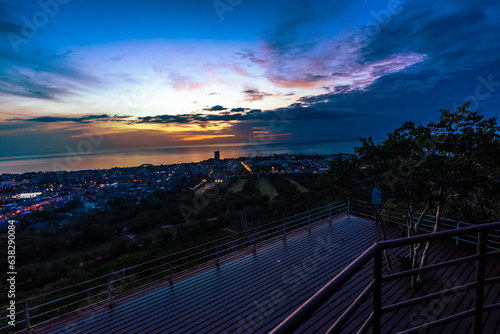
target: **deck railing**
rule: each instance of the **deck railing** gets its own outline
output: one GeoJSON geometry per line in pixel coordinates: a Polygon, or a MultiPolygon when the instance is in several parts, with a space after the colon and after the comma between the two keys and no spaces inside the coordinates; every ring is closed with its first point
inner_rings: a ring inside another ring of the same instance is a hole
{"type": "Polygon", "coordinates": [[[258,252],[258,245],[264,241],[279,238],[286,240],[288,232],[302,228],[311,229],[312,225],[329,218],[342,214],[348,214],[348,203],[339,201],[254,228],[195,247],[154,259],[146,262],[46,293],[15,304],[16,327],[7,324],[8,316],[0,317],[0,331],[11,329],[17,330],[26,328],[28,332],[32,332],[32,327],[47,321],[51,321],[66,315],[70,312],[78,311],[94,313],[98,310],[113,307],[117,300],[127,294],[134,293],[152,286],[156,288],[175,284],[176,280],[186,276],[196,267],[203,266],[203,270],[220,266],[228,255],[240,250],[247,249],[251,252],[258,252]]]}
{"type": "MultiPolygon", "coordinates": [[[[384,220],[384,222],[398,226],[406,231],[408,218],[408,214],[407,210],[391,207],[384,205],[380,205],[378,210],[380,218],[384,220]]],[[[353,215],[364,218],[375,220],[375,216],[374,211],[370,204],[364,201],[355,199],[351,199],[349,202],[350,211],[353,215]]],[[[443,217],[441,217],[439,231],[454,230],[460,228],[471,226],[477,226],[473,224],[443,217]]],[[[421,232],[426,233],[432,232],[435,224],[435,216],[430,214],[426,214],[423,219],[420,226],[421,232]]],[[[500,250],[500,231],[492,231],[488,240],[488,248],[494,250],[500,250]]],[[[456,243],[462,242],[468,244],[477,245],[477,235],[469,234],[462,235],[453,237],[456,243]]],[[[418,211],[413,211],[413,220],[416,222],[422,213],[418,211]]]]}
{"type": "MultiPolygon", "coordinates": [[[[423,329],[427,329],[469,317],[473,317],[473,334],[481,334],[483,312],[500,309],[500,303],[496,304],[484,305],[484,288],[486,284],[492,284],[500,282],[500,277],[485,279],[485,265],[487,257],[495,257],[500,255],[500,251],[487,252],[489,234],[493,233],[497,235],[500,228],[500,222],[496,222],[450,230],[375,243],[340,273],[297,309],[270,333],[275,334],[287,334],[292,333],[296,330],[331,297],[336,293],[357,273],[366,265],[372,262],[373,272],[373,278],[367,286],[329,329],[326,333],[341,333],[343,328],[351,319],[361,305],[371,296],[372,300],[372,312],[359,329],[357,333],[365,333],[371,329],[374,334],[381,333],[381,318],[383,314],[393,311],[403,307],[411,306],[460,291],[475,289],[474,302],[473,308],[466,311],[423,324],[423,325],[407,329],[403,333],[417,333],[423,329]],[[477,253],[474,255],[430,265],[422,268],[412,269],[383,276],[382,259],[383,250],[450,238],[462,238],[476,234],[477,253]],[[382,284],[389,281],[473,261],[475,261],[475,278],[474,282],[390,305],[382,305],[382,284]]],[[[352,213],[353,207],[352,202],[350,206],[352,213]]]]}
{"type": "MultiPolygon", "coordinates": [[[[275,238],[282,238],[286,241],[288,232],[302,228],[311,229],[313,225],[325,219],[344,214],[368,218],[374,218],[373,210],[366,202],[355,200],[344,202],[336,202],[282,219],[195,247],[161,257],[65,287],[16,303],[16,330],[25,328],[30,332],[33,326],[65,316],[70,312],[103,309],[113,307],[119,298],[152,287],[156,288],[175,284],[175,282],[201,266],[206,270],[211,267],[219,267],[229,255],[237,251],[247,249],[252,252],[257,252],[260,243],[275,238]]],[[[382,207],[379,212],[386,221],[402,226],[406,226],[405,210],[382,207]]],[[[472,233],[460,228],[462,232],[453,236],[457,242],[478,243],[478,238],[472,233]]],[[[498,231],[491,231],[487,244],[490,249],[500,250],[500,240],[498,231]]],[[[442,218],[442,229],[450,230],[469,225],[464,223],[442,218]]],[[[424,231],[431,231],[433,226],[432,216],[427,215],[422,224],[424,231]]],[[[0,332],[13,327],[7,325],[8,317],[4,316],[0,320],[0,332]]],[[[419,213],[415,211],[414,216],[418,219],[419,213]]]]}

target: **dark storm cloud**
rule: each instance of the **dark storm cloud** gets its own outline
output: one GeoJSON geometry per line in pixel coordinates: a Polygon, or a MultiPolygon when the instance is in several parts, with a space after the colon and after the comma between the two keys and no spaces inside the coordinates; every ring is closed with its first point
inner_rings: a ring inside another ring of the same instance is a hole
{"type": "Polygon", "coordinates": [[[350,106],[356,109],[368,109],[372,112],[378,112],[375,107],[380,100],[386,99],[390,101],[397,97],[401,97],[411,93],[419,93],[422,97],[417,99],[421,99],[427,91],[438,86],[441,81],[454,79],[454,75],[443,74],[441,75],[431,70],[427,70],[417,73],[411,73],[399,72],[384,76],[375,81],[368,89],[362,90],[351,90],[349,86],[338,86],[324,94],[300,97],[299,101],[305,105],[311,106],[328,103],[336,107],[345,108],[350,106]],[[372,107],[368,107],[371,103],[372,107]]]}
{"type": "Polygon", "coordinates": [[[185,124],[192,122],[195,116],[195,115],[188,114],[185,114],[181,115],[164,115],[150,116],[140,117],[134,122],[139,123],[153,123],[166,124],[170,123],[185,124]]]}
{"type": "Polygon", "coordinates": [[[69,122],[76,123],[87,123],[109,121],[120,122],[126,120],[132,116],[126,116],[118,115],[110,116],[106,114],[100,115],[90,115],[79,117],[62,117],[44,116],[33,118],[22,119],[18,118],[12,119],[8,119],[8,121],[13,121],[20,122],[18,121],[26,122],[49,123],[69,122]]]}
{"type": "Polygon", "coordinates": [[[500,30],[498,26],[500,18],[500,3],[491,1],[473,1],[425,0],[406,3],[401,13],[392,17],[390,21],[374,35],[366,34],[369,38],[362,51],[362,62],[372,62],[386,59],[392,55],[401,52],[424,54],[428,56],[425,66],[440,72],[450,72],[474,69],[479,64],[493,61],[500,58],[500,30]]]}
{"type": "MultiPolygon", "coordinates": [[[[464,71],[441,75],[431,69],[415,73],[395,73],[380,78],[371,85],[370,89],[354,91],[335,92],[305,97],[299,100],[302,105],[314,108],[351,108],[356,111],[363,111],[367,116],[364,121],[360,118],[361,124],[366,123],[366,119],[371,119],[370,123],[374,129],[388,129],[388,123],[398,127],[402,122],[409,120],[421,121],[435,119],[440,109],[453,109],[467,101],[472,101],[475,108],[480,108],[491,117],[497,115],[500,111],[498,107],[500,100],[500,89],[493,86],[494,92],[487,98],[474,102],[477,88],[482,86],[479,77],[488,78],[492,68],[500,69],[500,60],[477,68],[477,71],[464,71]]],[[[500,80],[500,74],[491,76],[496,85],[500,80]]],[[[481,93],[485,92],[486,88],[482,87],[481,93]]],[[[383,135],[386,130],[381,130],[383,135]]]]}
{"type": "Polygon", "coordinates": [[[243,111],[248,110],[248,108],[243,108],[239,107],[237,108],[233,108],[232,107],[231,112],[245,112],[243,111]]]}
{"type": "Polygon", "coordinates": [[[233,121],[243,123],[247,123],[276,120],[282,121],[321,120],[329,120],[350,119],[365,116],[367,115],[357,112],[351,108],[338,108],[331,106],[322,106],[318,105],[317,107],[303,106],[300,104],[293,104],[288,107],[269,110],[238,108],[234,108],[229,112],[225,112],[217,114],[199,114],[161,115],[155,116],[139,117],[134,123],[141,123],[172,124],[203,124],[209,122],[226,122],[233,121]]]}
{"type": "Polygon", "coordinates": [[[202,110],[209,111],[220,111],[225,110],[228,108],[224,108],[224,107],[220,105],[216,105],[214,106],[209,108],[205,108],[202,110]]]}

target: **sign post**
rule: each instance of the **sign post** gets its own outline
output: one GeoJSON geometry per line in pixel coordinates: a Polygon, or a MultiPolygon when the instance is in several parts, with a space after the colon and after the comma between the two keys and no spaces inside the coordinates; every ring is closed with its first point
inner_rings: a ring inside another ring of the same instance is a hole
{"type": "MultiPolygon", "coordinates": [[[[380,219],[378,213],[378,205],[380,205],[382,201],[381,200],[381,190],[375,187],[372,191],[372,205],[374,206],[375,210],[375,224],[380,224],[383,236],[383,240],[386,240],[386,235],[384,227],[381,220],[380,219]]],[[[385,258],[387,265],[387,271],[392,274],[392,267],[389,259],[386,250],[383,250],[383,254],[385,258]]]]}
{"type": "Polygon", "coordinates": [[[375,209],[375,215],[376,223],[378,223],[378,205],[381,204],[381,190],[377,188],[374,188],[372,191],[372,205],[374,205],[375,209]]]}
{"type": "Polygon", "coordinates": [[[381,190],[377,188],[376,188],[372,190],[372,203],[373,205],[377,205],[381,204],[381,190]]]}

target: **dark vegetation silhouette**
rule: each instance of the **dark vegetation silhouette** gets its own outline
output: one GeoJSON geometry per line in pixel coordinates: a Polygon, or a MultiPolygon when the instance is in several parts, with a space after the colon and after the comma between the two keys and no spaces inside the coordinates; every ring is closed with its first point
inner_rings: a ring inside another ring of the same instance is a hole
{"type": "MultiPolygon", "coordinates": [[[[330,171],[322,177],[331,195],[338,199],[357,198],[370,202],[371,189],[376,188],[382,189],[385,205],[405,209],[407,213],[406,236],[422,234],[421,224],[426,214],[432,214],[434,218],[433,233],[440,229],[440,218],[444,216],[457,220],[476,224],[497,221],[500,217],[500,129],[495,118],[487,118],[479,112],[470,110],[468,102],[454,110],[441,110],[439,119],[425,124],[407,122],[388,135],[381,143],[375,144],[372,138],[360,138],[361,145],[356,149],[359,155],[351,159],[344,159],[340,157],[331,163],[330,171]]],[[[411,268],[425,267],[432,244],[428,242],[423,245],[414,245],[410,247],[407,262],[411,263],[411,268]]],[[[423,276],[412,277],[412,286],[423,281],[423,276]]]]}

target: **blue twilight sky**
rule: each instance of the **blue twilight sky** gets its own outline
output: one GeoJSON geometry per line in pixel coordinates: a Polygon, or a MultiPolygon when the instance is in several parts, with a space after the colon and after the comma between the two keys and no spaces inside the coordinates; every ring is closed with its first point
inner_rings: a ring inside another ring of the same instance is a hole
{"type": "Polygon", "coordinates": [[[336,1],[186,0],[99,1],[91,0],[0,0],[0,158],[40,156],[65,152],[88,136],[102,136],[96,151],[236,143],[347,140],[370,136],[380,138],[406,120],[428,121],[437,117],[440,109],[453,108],[467,100],[490,117],[500,113],[500,1],[430,0],[413,1],[340,0],[336,1]]]}

